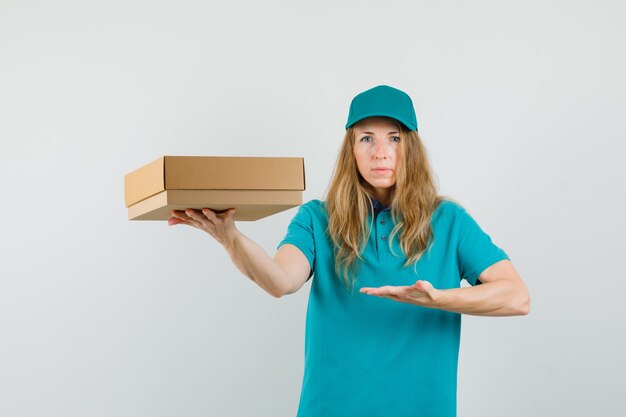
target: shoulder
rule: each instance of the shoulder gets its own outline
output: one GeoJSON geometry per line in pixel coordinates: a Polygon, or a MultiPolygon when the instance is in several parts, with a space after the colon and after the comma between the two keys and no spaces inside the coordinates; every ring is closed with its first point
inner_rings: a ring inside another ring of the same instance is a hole
{"type": "Polygon", "coordinates": [[[299,206],[296,217],[306,217],[312,220],[322,221],[328,219],[325,202],[320,200],[315,199],[307,202],[299,206]]]}
{"type": "Polygon", "coordinates": [[[327,202],[316,199],[313,199],[301,205],[301,207],[306,209],[320,211],[325,211],[326,203],[327,202]]]}
{"type": "Polygon", "coordinates": [[[317,215],[326,213],[326,203],[323,201],[314,199],[302,204],[299,208],[299,211],[305,211],[317,215]]]}
{"type": "Polygon", "coordinates": [[[454,199],[447,198],[442,201],[433,213],[431,220],[434,227],[448,229],[452,228],[458,230],[475,227],[476,221],[467,208],[463,205],[454,199]]]}
{"type": "Polygon", "coordinates": [[[441,201],[433,213],[433,220],[437,218],[443,218],[449,220],[453,220],[465,214],[467,210],[458,202],[450,198],[446,198],[441,201]]]}

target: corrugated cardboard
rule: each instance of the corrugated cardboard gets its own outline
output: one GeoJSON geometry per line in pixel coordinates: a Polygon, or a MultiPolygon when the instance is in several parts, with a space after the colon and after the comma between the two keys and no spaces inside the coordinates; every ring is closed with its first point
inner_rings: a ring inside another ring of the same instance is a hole
{"type": "Polygon", "coordinates": [[[203,156],[164,156],[132,172],[125,176],[125,198],[129,220],[168,220],[171,210],[183,210],[189,208],[200,209],[205,207],[218,211],[233,207],[237,209],[234,220],[256,220],[302,204],[302,192],[305,188],[304,158],[271,157],[225,157],[203,156]]]}

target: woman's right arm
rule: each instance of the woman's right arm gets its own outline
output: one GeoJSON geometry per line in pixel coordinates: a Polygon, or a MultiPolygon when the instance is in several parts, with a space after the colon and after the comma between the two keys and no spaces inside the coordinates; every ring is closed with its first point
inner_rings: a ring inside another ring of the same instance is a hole
{"type": "Polygon", "coordinates": [[[295,292],[303,286],[310,274],[310,265],[304,254],[296,246],[289,244],[285,244],[280,247],[273,259],[256,243],[238,230],[233,220],[235,209],[230,209],[223,213],[216,213],[210,209],[196,210],[189,209],[184,211],[172,211],[168,225],[185,224],[201,229],[206,232],[223,245],[235,266],[245,275],[267,292],[277,298],[295,292]]]}

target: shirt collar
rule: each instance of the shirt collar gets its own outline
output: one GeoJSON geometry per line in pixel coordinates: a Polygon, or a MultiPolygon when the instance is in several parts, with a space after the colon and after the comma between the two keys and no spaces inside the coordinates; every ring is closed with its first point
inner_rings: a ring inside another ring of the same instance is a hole
{"type": "Polygon", "coordinates": [[[384,210],[388,208],[388,207],[385,206],[375,198],[371,197],[373,208],[375,213],[377,213],[384,210]]]}

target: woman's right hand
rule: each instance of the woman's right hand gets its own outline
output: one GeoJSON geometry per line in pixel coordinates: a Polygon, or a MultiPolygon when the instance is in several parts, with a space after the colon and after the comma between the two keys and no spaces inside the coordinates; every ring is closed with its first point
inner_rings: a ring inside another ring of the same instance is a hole
{"type": "Polygon", "coordinates": [[[169,225],[183,224],[195,227],[206,232],[227,248],[231,246],[239,232],[235,225],[233,218],[236,211],[235,207],[219,213],[207,208],[200,210],[191,209],[183,210],[174,210],[170,212],[171,217],[168,221],[169,225]]]}

